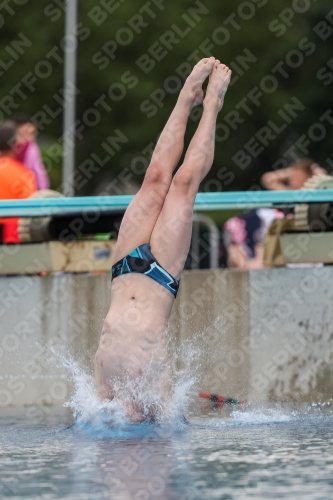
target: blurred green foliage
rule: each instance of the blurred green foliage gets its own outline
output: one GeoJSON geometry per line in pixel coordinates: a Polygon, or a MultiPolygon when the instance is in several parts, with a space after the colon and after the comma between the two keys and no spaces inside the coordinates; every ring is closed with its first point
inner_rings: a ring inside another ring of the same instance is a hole
{"type": "Polygon", "coordinates": [[[62,168],[63,152],[63,148],[60,144],[52,147],[52,157],[48,151],[52,143],[41,143],[41,152],[44,164],[47,170],[49,176],[50,182],[51,187],[55,190],[61,192],[62,182],[62,168]]]}
{"type": "MultiPolygon", "coordinates": [[[[333,34],[319,35],[316,27],[332,9],[331,0],[279,0],[261,0],[222,2],[211,0],[149,1],[145,3],[140,0],[79,0],[78,23],[77,116],[80,130],[77,142],[76,164],[77,168],[94,153],[100,158],[107,156],[102,143],[118,129],[127,139],[103,166],[96,168],[93,176],[78,185],[77,194],[93,194],[125,169],[133,170],[133,159],[158,137],[176,101],[175,86],[180,79],[175,70],[188,60],[194,64],[193,52],[202,57],[212,54],[233,68],[233,81],[226,97],[224,109],[219,117],[219,139],[216,144],[215,161],[209,177],[202,185],[202,191],[259,188],[261,174],[269,169],[302,134],[308,135],[309,128],[332,106],[332,83],[322,75],[333,71],[328,68],[318,73],[332,57],[333,34]],[[248,166],[242,169],[232,157],[269,121],[287,125],[281,134],[274,133],[266,148],[259,142],[248,166]],[[283,118],[283,108],[295,96],[305,109],[296,111],[296,117],[283,118]],[[151,71],[145,72],[137,61],[145,55],[156,62],[151,71]],[[254,88],[262,86],[267,83],[257,105],[247,96],[254,88]],[[239,111],[239,123],[233,126],[223,118],[233,111],[239,111]],[[158,89],[164,89],[165,96],[159,101],[153,101],[150,95],[158,89]],[[152,116],[148,118],[142,107],[148,109],[147,98],[152,116]],[[175,33],[175,39],[168,38],[167,31],[175,33]],[[269,91],[276,80],[277,91],[269,91]],[[157,58],[164,56],[159,63],[153,58],[153,51],[157,58]],[[246,107],[240,102],[246,96],[246,107]],[[280,70],[271,71],[280,64],[280,70]]],[[[0,59],[11,67],[1,69],[2,118],[9,119],[14,113],[23,112],[33,115],[46,109],[52,109],[53,118],[46,112],[49,123],[40,126],[40,141],[54,188],[60,188],[61,178],[62,135],[61,91],[63,87],[64,0],[41,0],[20,5],[10,1],[7,9],[2,8],[0,22],[2,40],[0,59]],[[18,49],[14,42],[22,35],[29,45],[18,49]],[[23,81],[31,80],[30,71],[36,79],[31,90],[23,81]],[[12,107],[7,99],[12,96],[12,107]]],[[[297,149],[299,156],[311,156],[328,169],[332,149],[332,125],[325,121],[325,138],[310,141],[307,154],[297,149]]],[[[198,123],[198,115],[190,119],[186,139],[187,145],[198,123]]],[[[141,182],[142,174],[133,174],[133,180],[141,182]]]]}

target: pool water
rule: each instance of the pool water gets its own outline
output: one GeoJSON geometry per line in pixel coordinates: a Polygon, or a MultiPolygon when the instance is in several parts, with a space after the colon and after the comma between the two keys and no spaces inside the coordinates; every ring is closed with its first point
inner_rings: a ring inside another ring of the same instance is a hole
{"type": "Polygon", "coordinates": [[[217,409],[198,400],[192,400],[186,415],[187,421],[180,419],[166,425],[148,424],[131,425],[123,423],[116,428],[108,428],[104,425],[74,423],[70,409],[39,408],[3,410],[0,417],[0,498],[95,500],[103,499],[122,500],[175,499],[179,500],[230,499],[333,499],[333,415],[330,404],[295,407],[286,406],[262,407],[246,406],[217,409]]]}

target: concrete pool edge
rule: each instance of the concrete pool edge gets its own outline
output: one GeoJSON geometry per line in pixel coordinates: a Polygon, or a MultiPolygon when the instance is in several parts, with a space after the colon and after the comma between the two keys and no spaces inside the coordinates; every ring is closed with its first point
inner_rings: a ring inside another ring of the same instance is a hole
{"type": "MultiPolygon", "coordinates": [[[[326,266],[322,268],[271,269],[256,271],[209,270],[185,271],[170,323],[171,346],[181,346],[183,361],[178,357],[178,365],[187,366],[187,349],[191,349],[192,365],[198,380],[193,390],[204,390],[242,398],[257,403],[276,401],[324,401],[332,398],[333,378],[333,267],[326,266]]],[[[91,371],[94,352],[97,346],[103,319],[109,306],[110,275],[64,275],[0,277],[0,336],[1,340],[0,363],[0,406],[23,405],[36,408],[63,404],[68,398],[73,384],[67,380],[66,371],[59,361],[50,361],[50,344],[72,354],[80,365],[91,371]]]]}

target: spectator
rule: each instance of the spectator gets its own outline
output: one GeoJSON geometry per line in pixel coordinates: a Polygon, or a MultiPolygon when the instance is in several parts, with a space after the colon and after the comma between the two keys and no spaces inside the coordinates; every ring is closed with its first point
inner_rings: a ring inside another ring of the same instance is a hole
{"type": "Polygon", "coordinates": [[[275,209],[268,209],[262,208],[229,219],[224,225],[223,236],[224,245],[227,251],[227,265],[232,268],[247,269],[259,269],[263,268],[263,242],[267,231],[272,221],[277,218],[283,218],[284,214],[280,211],[275,209]]]}
{"type": "Polygon", "coordinates": [[[264,187],[270,190],[294,190],[301,189],[307,180],[309,180],[313,175],[324,174],[328,173],[310,158],[304,158],[294,163],[289,167],[266,173],[262,176],[261,180],[264,187]]]}
{"type": "MultiPolygon", "coordinates": [[[[264,267],[263,262],[263,242],[269,227],[273,219],[285,217],[282,211],[274,209],[258,209],[248,213],[233,217],[226,222],[223,229],[223,239],[227,254],[227,259],[228,267],[244,269],[260,269],[264,267]]],[[[301,189],[306,181],[310,179],[313,175],[324,174],[328,173],[311,159],[305,158],[294,163],[287,168],[272,172],[265,173],[262,177],[262,183],[267,189],[274,190],[294,190],[301,189]]]]}
{"type": "MultiPolygon", "coordinates": [[[[36,181],[34,174],[27,169],[23,164],[14,159],[15,154],[16,134],[16,126],[14,122],[4,122],[0,127],[0,199],[22,199],[30,197],[37,189],[36,181]]],[[[18,219],[10,218],[12,219],[0,219],[0,241],[7,243],[15,243],[19,242],[19,238],[17,230],[18,219]]]]}
{"type": "Polygon", "coordinates": [[[36,178],[38,190],[43,189],[48,189],[50,185],[48,175],[42,160],[40,150],[36,142],[36,133],[37,129],[35,125],[27,115],[19,115],[14,118],[17,128],[17,138],[15,152],[15,158],[26,166],[29,170],[33,172],[36,178]]]}

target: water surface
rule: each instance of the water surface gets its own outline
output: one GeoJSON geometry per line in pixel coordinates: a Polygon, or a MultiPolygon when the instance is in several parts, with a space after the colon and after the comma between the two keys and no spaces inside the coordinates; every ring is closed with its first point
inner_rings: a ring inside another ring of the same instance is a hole
{"type": "Polygon", "coordinates": [[[164,499],[261,499],[294,498],[324,500],[333,499],[333,416],[329,405],[294,408],[287,406],[256,408],[251,406],[216,409],[202,405],[200,399],[192,402],[187,414],[189,424],[180,419],[166,425],[148,424],[132,425],[123,423],[113,428],[104,425],[74,424],[71,411],[64,409],[11,409],[1,412],[0,498],[24,498],[50,500],[59,498],[76,500],[91,499],[133,500],[164,499]]]}

